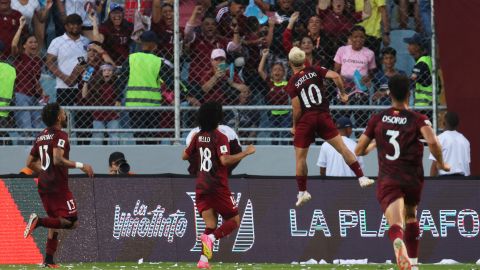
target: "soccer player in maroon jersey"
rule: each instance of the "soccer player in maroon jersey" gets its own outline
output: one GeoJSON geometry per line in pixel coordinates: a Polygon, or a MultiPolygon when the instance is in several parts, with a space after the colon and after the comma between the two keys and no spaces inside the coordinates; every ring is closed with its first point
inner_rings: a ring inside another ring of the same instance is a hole
{"type": "Polygon", "coordinates": [[[375,115],[369,120],[366,130],[361,136],[355,150],[356,155],[364,155],[367,148],[372,140],[375,140],[378,150],[379,171],[376,195],[390,227],[388,234],[394,248],[397,263],[400,269],[416,269],[420,230],[416,215],[417,206],[420,200],[423,187],[424,177],[422,161],[424,148],[420,138],[424,137],[429,147],[430,151],[436,159],[438,168],[449,171],[450,166],[443,162],[442,151],[439,142],[432,129],[427,116],[410,110],[408,106],[410,80],[404,75],[395,75],[390,79],[388,84],[392,101],[392,107],[375,115]]]}
{"type": "Polygon", "coordinates": [[[206,225],[205,232],[200,237],[202,244],[202,254],[196,267],[200,268],[209,269],[210,267],[208,260],[212,258],[213,246],[214,241],[222,238],[228,235],[239,226],[240,220],[237,207],[231,193],[228,183],[228,167],[238,162],[247,156],[255,153],[255,147],[251,144],[242,152],[232,155],[230,153],[230,148],[227,136],[218,130],[218,126],[223,117],[222,106],[216,102],[205,102],[199,109],[197,116],[198,123],[200,127],[200,131],[194,135],[190,143],[183,153],[182,159],[187,160],[194,155],[198,156],[198,167],[196,183],[196,197],[195,204],[206,225]],[[221,215],[224,221],[222,225],[217,228],[217,222],[218,214],[221,215]]]}
{"type": "Polygon", "coordinates": [[[23,236],[26,238],[37,228],[42,227],[48,228],[48,236],[46,246],[46,254],[44,262],[44,266],[50,268],[58,268],[53,259],[58,243],[58,229],[72,229],[76,228],[78,223],[76,203],[74,198],[68,187],[68,168],[77,168],[86,173],[89,177],[93,177],[93,171],[90,165],[69,160],[69,156],[70,146],[67,134],[60,129],[67,127],[67,117],[65,112],[58,103],[52,103],[45,106],[42,111],[42,119],[47,127],[37,136],[29,156],[26,162],[28,167],[39,175],[38,188],[39,194],[48,217],[40,218],[34,213],[31,214],[23,236]]]}
{"type": "Polygon", "coordinates": [[[344,90],[343,82],[339,74],[333,71],[317,66],[305,66],[305,53],[297,47],[293,47],[289,53],[289,62],[294,74],[290,79],[286,89],[291,99],[293,114],[293,126],[291,131],[294,136],[294,141],[296,160],[296,179],[299,191],[297,198],[296,206],[299,207],[311,199],[311,195],[308,193],[306,184],[308,171],[306,160],[310,144],[314,142],[316,134],[332,145],[343,157],[345,161],[359,179],[359,182],[362,187],[372,185],[374,181],[364,176],[361,168],[355,156],[347,147],[344,143],[332,119],[329,109],[329,101],[326,96],[323,81],[325,78],[332,79],[340,91],[340,98],[342,102],[348,101],[348,96],[344,90]]]}

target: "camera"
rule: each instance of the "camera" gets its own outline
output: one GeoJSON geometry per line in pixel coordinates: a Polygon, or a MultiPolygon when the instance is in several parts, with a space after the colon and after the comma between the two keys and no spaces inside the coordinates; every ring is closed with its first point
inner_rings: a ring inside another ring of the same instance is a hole
{"type": "Polygon", "coordinates": [[[115,162],[118,168],[117,169],[117,174],[122,175],[124,175],[129,174],[130,170],[130,166],[125,159],[122,159],[115,162]]]}

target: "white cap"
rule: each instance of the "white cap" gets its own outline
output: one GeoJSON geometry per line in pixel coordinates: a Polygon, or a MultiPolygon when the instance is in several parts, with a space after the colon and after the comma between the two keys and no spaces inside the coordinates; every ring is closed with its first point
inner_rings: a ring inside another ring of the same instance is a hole
{"type": "Polygon", "coordinates": [[[213,51],[212,49],[211,55],[211,59],[215,59],[221,57],[226,58],[226,54],[224,50],[222,49],[214,49],[213,51]]]}
{"type": "Polygon", "coordinates": [[[293,47],[290,51],[288,55],[289,61],[291,62],[295,65],[303,64],[305,61],[305,52],[301,50],[301,49],[297,47],[293,47]]]}

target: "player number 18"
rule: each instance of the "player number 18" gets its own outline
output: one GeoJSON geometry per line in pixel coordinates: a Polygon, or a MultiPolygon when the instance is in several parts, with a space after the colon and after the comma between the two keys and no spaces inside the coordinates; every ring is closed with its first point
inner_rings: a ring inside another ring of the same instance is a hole
{"type": "Polygon", "coordinates": [[[208,148],[204,148],[200,147],[200,171],[210,172],[208,171],[210,171],[212,167],[211,155],[211,150],[208,148]]]}

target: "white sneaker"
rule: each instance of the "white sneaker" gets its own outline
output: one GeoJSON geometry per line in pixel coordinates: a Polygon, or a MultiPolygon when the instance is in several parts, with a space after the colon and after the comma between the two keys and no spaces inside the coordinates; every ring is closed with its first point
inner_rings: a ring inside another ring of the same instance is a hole
{"type": "Polygon", "coordinates": [[[363,177],[358,178],[359,183],[362,188],[364,188],[372,185],[376,182],[374,180],[369,178],[365,176],[361,176],[363,177]]]}
{"type": "Polygon", "coordinates": [[[304,193],[299,193],[297,196],[297,201],[295,205],[297,206],[295,207],[299,207],[301,206],[307,202],[311,199],[311,195],[306,191],[302,192],[304,193]]]}
{"type": "Polygon", "coordinates": [[[32,213],[29,218],[29,220],[25,229],[24,234],[24,238],[26,238],[31,235],[35,228],[37,224],[38,220],[38,216],[34,213],[32,213]]]}
{"type": "Polygon", "coordinates": [[[393,244],[396,257],[397,265],[399,269],[400,270],[411,270],[412,266],[409,258],[408,257],[406,247],[403,241],[399,238],[398,238],[394,240],[393,244]]]}

